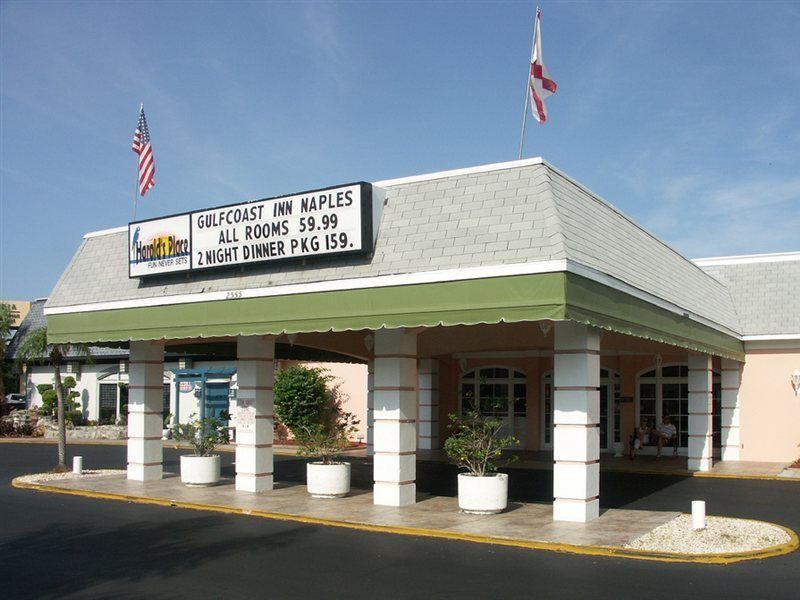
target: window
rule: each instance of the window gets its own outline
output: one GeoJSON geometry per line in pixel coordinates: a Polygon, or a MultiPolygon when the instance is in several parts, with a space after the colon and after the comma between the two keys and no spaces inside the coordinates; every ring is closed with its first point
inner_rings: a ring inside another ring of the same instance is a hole
{"type": "Polygon", "coordinates": [[[460,381],[460,414],[464,415],[471,411],[477,411],[482,415],[501,419],[505,423],[500,435],[515,435],[523,444],[525,437],[525,421],[527,410],[527,396],[526,377],[524,373],[504,367],[484,367],[464,374],[460,381]]]}
{"type": "Polygon", "coordinates": [[[543,443],[546,447],[550,447],[552,443],[553,417],[553,396],[552,373],[544,374],[543,393],[543,422],[544,428],[543,443]]]}
{"type": "MultiPolygon", "coordinates": [[[[613,442],[620,442],[620,409],[619,405],[620,389],[620,381],[618,372],[603,368],[600,372],[600,385],[599,390],[600,406],[599,425],[600,451],[613,451],[613,442]]],[[[554,411],[553,378],[552,372],[546,372],[542,378],[542,447],[548,449],[552,447],[553,439],[553,417],[554,411]]]]}
{"type": "MultiPolygon", "coordinates": [[[[678,431],[680,447],[688,448],[688,367],[685,363],[676,365],[668,365],[642,373],[638,377],[638,413],[637,426],[641,419],[645,419],[652,428],[660,423],[664,415],[668,415],[678,431]]],[[[713,447],[719,447],[721,438],[721,410],[719,374],[715,372],[713,376],[712,398],[713,402],[712,428],[713,432],[713,447]]]]}
{"type": "Polygon", "coordinates": [[[100,424],[112,424],[116,422],[117,418],[117,394],[118,386],[114,383],[101,383],[99,386],[99,414],[98,416],[100,424]]]}
{"type": "Polygon", "coordinates": [[[167,383],[164,383],[162,397],[163,401],[162,408],[162,415],[165,419],[170,413],[170,394],[171,384],[167,383]]]}

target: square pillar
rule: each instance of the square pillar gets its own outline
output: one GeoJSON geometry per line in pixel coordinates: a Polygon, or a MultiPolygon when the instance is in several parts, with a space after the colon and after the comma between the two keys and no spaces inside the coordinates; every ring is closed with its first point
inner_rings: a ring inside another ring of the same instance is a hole
{"type": "Polygon", "coordinates": [[[367,408],[367,443],[366,456],[374,456],[374,360],[368,360],[368,379],[367,408]]]}
{"type": "Polygon", "coordinates": [[[263,336],[240,336],[237,340],[237,380],[238,388],[236,402],[236,449],[235,462],[236,472],[235,487],[236,491],[257,492],[273,490],[273,452],[274,418],[273,392],[274,380],[274,338],[263,336]]]}
{"type": "Polygon", "coordinates": [[[161,438],[163,402],[163,388],[164,368],[163,364],[164,348],[163,342],[147,341],[130,341],[128,416],[127,466],[127,478],[136,481],[148,481],[161,479],[163,475],[163,450],[161,438]]]}
{"type": "Polygon", "coordinates": [[[557,521],[588,522],[599,517],[599,493],[600,335],[597,330],[585,325],[569,321],[556,321],[555,325],[554,342],[554,444],[554,494],[553,519],[557,521]]]}
{"type": "Polygon", "coordinates": [[[423,449],[436,449],[440,448],[438,435],[439,429],[438,417],[439,405],[439,361],[435,359],[418,359],[418,414],[417,418],[418,438],[418,448],[423,449]]]}
{"type": "Polygon", "coordinates": [[[741,378],[741,364],[737,361],[721,359],[721,460],[726,461],[740,461],[740,419],[739,390],[741,378]]]}
{"type": "Polygon", "coordinates": [[[696,471],[709,471],[712,466],[712,446],[713,442],[712,435],[713,430],[712,417],[712,360],[710,355],[688,355],[688,469],[696,471]]]}
{"type": "Polygon", "coordinates": [[[417,377],[416,336],[401,329],[393,330],[382,329],[375,332],[374,365],[374,505],[403,506],[414,504],[416,500],[416,450],[417,436],[415,420],[417,404],[417,377]]]}

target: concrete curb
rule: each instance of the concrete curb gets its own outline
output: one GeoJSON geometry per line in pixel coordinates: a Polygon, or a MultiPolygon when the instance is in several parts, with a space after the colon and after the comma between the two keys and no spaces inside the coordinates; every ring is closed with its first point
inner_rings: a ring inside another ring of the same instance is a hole
{"type": "Polygon", "coordinates": [[[722,565],[751,560],[758,560],[787,554],[796,550],[800,545],[797,534],[792,530],[781,525],[769,523],[784,530],[791,537],[788,543],[740,553],[710,554],[700,555],[643,551],[615,546],[591,545],[579,545],[493,537],[423,528],[377,525],[301,516],[250,509],[236,508],[220,505],[186,502],[132,495],[69,489],[45,484],[23,482],[16,478],[11,481],[14,488],[69,495],[105,500],[110,500],[238,515],[252,516],[274,520],[335,527],[365,531],[422,537],[427,537],[484,544],[583,555],[612,557],[639,560],[722,565]]]}

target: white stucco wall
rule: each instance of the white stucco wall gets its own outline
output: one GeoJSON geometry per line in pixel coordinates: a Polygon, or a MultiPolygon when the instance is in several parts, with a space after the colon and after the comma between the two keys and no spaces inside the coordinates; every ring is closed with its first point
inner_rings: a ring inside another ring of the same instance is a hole
{"type": "MultiPolygon", "coordinates": [[[[360,421],[359,430],[352,439],[366,441],[367,418],[366,413],[367,381],[367,365],[336,363],[307,363],[307,364],[328,369],[342,389],[345,410],[355,413],[360,421]]],[[[80,374],[74,375],[78,384],[75,390],[81,394],[80,407],[86,420],[99,420],[99,400],[100,384],[111,384],[115,386],[120,382],[128,383],[128,373],[119,374],[119,362],[113,363],[82,364],[80,374]]],[[[29,406],[34,407],[42,406],[42,399],[35,385],[54,383],[52,367],[35,365],[28,368],[27,379],[29,406]]],[[[179,404],[180,422],[186,422],[194,415],[199,415],[199,400],[192,390],[180,393],[179,404]]],[[[163,383],[170,384],[170,412],[174,415],[176,411],[174,375],[169,370],[178,368],[177,362],[165,362],[163,383]]],[[[209,367],[236,368],[236,361],[195,361],[192,367],[198,369],[209,367]]],[[[279,361],[275,363],[278,368],[297,363],[294,361],[279,361]]],[[[120,408],[119,404],[120,396],[117,387],[117,410],[119,415],[120,408]]],[[[230,414],[235,417],[235,406],[231,401],[230,414]]],[[[68,376],[66,368],[62,368],[62,378],[68,376]]],[[[232,386],[236,385],[236,374],[231,379],[232,386]]]]}

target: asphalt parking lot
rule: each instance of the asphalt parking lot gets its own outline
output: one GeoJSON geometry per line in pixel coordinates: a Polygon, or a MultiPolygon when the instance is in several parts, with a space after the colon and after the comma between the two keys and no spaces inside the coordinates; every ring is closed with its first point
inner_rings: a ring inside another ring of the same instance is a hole
{"type": "MultiPolygon", "coordinates": [[[[0,548],[5,574],[0,596],[10,598],[341,598],[508,598],[516,596],[546,598],[611,598],[634,597],[659,598],[796,598],[800,580],[800,553],[724,566],[663,563],[562,554],[351,530],[41,493],[11,488],[13,476],[50,469],[56,453],[54,445],[0,444],[0,548]]],[[[768,520],[800,531],[800,482],[692,478],[605,472],[601,478],[601,506],[661,510],[687,510],[692,499],[706,499],[710,514],[768,520]]],[[[510,495],[515,501],[550,502],[552,474],[548,471],[514,470],[510,495]]],[[[419,491],[448,495],[455,493],[455,471],[444,464],[418,463],[419,491]]],[[[121,468],[126,460],[124,446],[70,445],[68,455],[83,454],[86,468],[121,468]]],[[[276,462],[276,478],[297,481],[303,477],[303,461],[281,456],[276,462]]],[[[371,467],[365,460],[354,463],[354,486],[369,485],[371,467]]],[[[165,451],[165,469],[178,470],[178,451],[165,451]]],[[[232,455],[224,454],[224,463],[230,475],[232,455]]]]}

